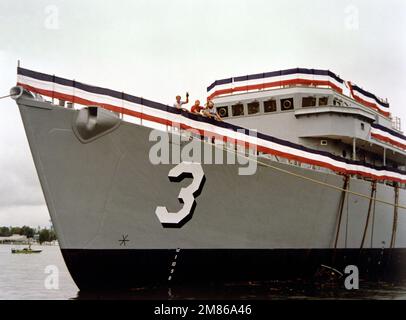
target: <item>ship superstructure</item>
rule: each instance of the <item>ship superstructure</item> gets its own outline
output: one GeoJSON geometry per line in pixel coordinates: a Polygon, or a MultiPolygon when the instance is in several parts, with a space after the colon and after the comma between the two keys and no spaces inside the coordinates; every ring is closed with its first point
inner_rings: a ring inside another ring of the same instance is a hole
{"type": "Polygon", "coordinates": [[[388,102],[350,82],[343,80],[333,72],[326,70],[296,68],[273,72],[256,74],[217,80],[208,87],[209,98],[214,100],[217,109],[227,122],[248,128],[315,149],[329,152],[337,156],[379,166],[387,166],[406,170],[406,140],[401,130],[400,119],[390,114],[388,102]]]}

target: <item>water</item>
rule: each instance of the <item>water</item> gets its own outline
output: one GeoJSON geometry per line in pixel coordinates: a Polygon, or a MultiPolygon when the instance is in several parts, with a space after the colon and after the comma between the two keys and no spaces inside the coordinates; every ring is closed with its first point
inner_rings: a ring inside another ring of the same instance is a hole
{"type": "Polygon", "coordinates": [[[77,295],[78,289],[74,283],[66,267],[58,246],[32,246],[32,249],[39,249],[44,250],[38,254],[11,254],[11,248],[16,248],[19,246],[5,245],[0,245],[0,299],[69,299],[77,295]],[[59,271],[59,290],[50,290],[45,287],[45,283],[46,277],[50,275],[44,272],[48,265],[53,265],[57,267],[59,271]]]}
{"type": "Polygon", "coordinates": [[[32,249],[43,249],[40,254],[11,254],[11,245],[0,245],[0,300],[15,299],[143,299],[282,299],[406,299],[406,286],[396,286],[389,283],[362,283],[359,290],[348,291],[340,287],[315,285],[303,287],[296,284],[285,282],[267,282],[231,283],[215,287],[189,287],[185,286],[169,288],[165,287],[155,287],[134,289],[128,292],[79,292],[66,267],[58,246],[33,246],[32,249]],[[56,266],[59,272],[59,289],[47,289],[45,283],[47,278],[50,274],[45,272],[48,266],[56,266]]]}

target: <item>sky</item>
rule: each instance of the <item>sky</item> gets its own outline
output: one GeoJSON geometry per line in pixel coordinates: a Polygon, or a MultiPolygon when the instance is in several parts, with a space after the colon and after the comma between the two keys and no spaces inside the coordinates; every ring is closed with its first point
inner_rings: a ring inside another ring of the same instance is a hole
{"type": "MultiPolygon", "coordinates": [[[[406,85],[406,1],[402,0],[316,0],[312,1],[292,0],[157,0],[120,1],[82,0],[58,1],[2,0],[0,6],[0,96],[6,95],[15,83],[17,59],[26,68],[117,90],[173,105],[175,95],[189,91],[191,100],[205,100],[206,87],[216,79],[296,67],[330,69],[344,79],[353,82],[383,98],[389,98],[392,114],[400,116],[406,129],[406,113],[403,96],[406,85]]],[[[0,100],[0,225],[48,226],[50,220],[16,103],[8,98],[0,100]]]]}

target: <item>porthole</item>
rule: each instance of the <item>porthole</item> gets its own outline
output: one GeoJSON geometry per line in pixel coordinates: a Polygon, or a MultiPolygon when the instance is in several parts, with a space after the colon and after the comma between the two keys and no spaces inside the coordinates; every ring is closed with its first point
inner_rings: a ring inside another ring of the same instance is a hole
{"type": "Polygon", "coordinates": [[[282,110],[292,110],[294,109],[293,98],[288,98],[286,99],[281,99],[281,106],[282,110]]]}
{"type": "Polygon", "coordinates": [[[222,117],[228,117],[228,109],[225,105],[224,107],[219,107],[218,106],[217,111],[221,118],[222,117]]]}

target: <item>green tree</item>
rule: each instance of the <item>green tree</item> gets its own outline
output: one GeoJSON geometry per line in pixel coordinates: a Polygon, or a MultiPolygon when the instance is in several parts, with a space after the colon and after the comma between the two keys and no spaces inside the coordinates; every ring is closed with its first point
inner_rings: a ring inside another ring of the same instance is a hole
{"type": "Polygon", "coordinates": [[[33,228],[27,226],[23,226],[21,229],[21,234],[27,236],[27,238],[33,238],[35,231],[33,228]]]}
{"type": "Polygon", "coordinates": [[[52,241],[57,240],[56,234],[54,230],[53,232],[52,228],[50,231],[50,240],[48,241],[52,241]]]}
{"type": "Polygon", "coordinates": [[[42,229],[39,234],[39,241],[42,245],[43,242],[47,242],[50,241],[50,233],[48,229],[42,229]]]}
{"type": "Polygon", "coordinates": [[[10,233],[13,234],[17,234],[21,235],[22,233],[22,229],[19,227],[11,227],[10,229],[10,233]]]}
{"type": "Polygon", "coordinates": [[[1,227],[0,228],[0,236],[5,237],[7,237],[11,235],[10,228],[9,228],[5,226],[1,227]]]}

